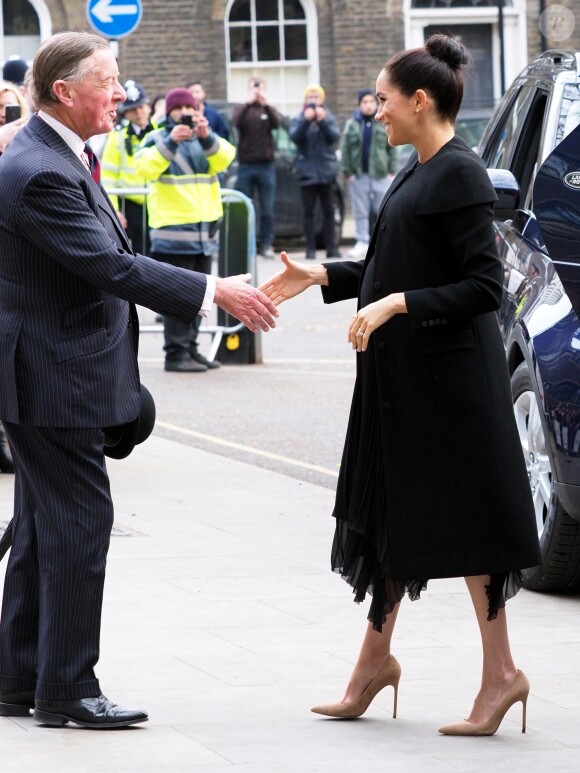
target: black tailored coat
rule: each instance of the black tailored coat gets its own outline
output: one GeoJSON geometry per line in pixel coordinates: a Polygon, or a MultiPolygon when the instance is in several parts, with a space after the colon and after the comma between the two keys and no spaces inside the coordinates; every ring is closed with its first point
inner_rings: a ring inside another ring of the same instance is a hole
{"type": "Polygon", "coordinates": [[[141,403],[137,359],[138,322],[134,302],[168,316],[174,316],[187,323],[194,321],[203,301],[207,280],[203,275],[186,272],[132,252],[126,236],[106,196],[64,140],[43,120],[34,115],[0,158],[0,418],[16,424],[59,427],[103,427],[123,424],[136,418],[141,403]],[[18,164],[8,161],[19,155],[18,164]]]}
{"type": "MultiPolygon", "coordinates": [[[[376,421],[380,423],[386,494],[387,537],[391,577],[402,580],[500,573],[537,565],[540,560],[533,505],[513,413],[506,360],[495,313],[501,301],[502,275],[494,241],[492,207],[495,196],[481,161],[461,140],[454,138],[427,162],[410,171],[417,154],[395,180],[386,194],[365,261],[326,264],[330,283],[322,291],[326,303],[357,296],[372,255],[372,300],[404,291],[409,314],[398,314],[371,334],[369,356],[375,359],[376,383],[376,421]]],[[[358,452],[349,447],[349,439],[358,436],[355,410],[351,412],[335,512],[342,515],[348,508],[349,470],[345,460],[358,452]]],[[[357,355],[357,378],[361,379],[361,362],[366,353],[357,355]]]]}

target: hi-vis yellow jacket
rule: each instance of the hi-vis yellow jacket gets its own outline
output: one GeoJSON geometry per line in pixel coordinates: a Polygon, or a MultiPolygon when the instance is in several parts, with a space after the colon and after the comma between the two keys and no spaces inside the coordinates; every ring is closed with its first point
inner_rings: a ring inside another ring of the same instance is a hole
{"type": "MultiPolygon", "coordinates": [[[[136,154],[142,141],[134,133],[132,126],[129,122],[125,121],[108,134],[101,156],[101,182],[109,190],[114,187],[123,188],[143,188],[147,186],[147,180],[136,171],[136,154]]],[[[143,205],[144,195],[128,195],[126,199],[143,205]]],[[[109,195],[114,207],[119,210],[119,200],[117,196],[109,195]]],[[[149,132],[157,128],[154,124],[149,124],[149,132]]]]}
{"type": "Polygon", "coordinates": [[[155,230],[169,227],[175,232],[175,226],[199,223],[210,223],[218,220],[222,213],[220,186],[217,175],[226,169],[235,157],[235,147],[226,140],[210,131],[205,139],[196,138],[176,143],[169,136],[174,124],[169,121],[166,127],[150,134],[146,137],[136,156],[136,168],[138,173],[149,181],[148,213],[152,239],[156,237],[155,230]]]}

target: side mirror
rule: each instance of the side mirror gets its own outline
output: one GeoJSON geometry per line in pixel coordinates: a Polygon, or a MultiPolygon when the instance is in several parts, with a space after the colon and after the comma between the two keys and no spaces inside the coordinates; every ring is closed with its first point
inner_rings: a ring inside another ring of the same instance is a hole
{"type": "Polygon", "coordinates": [[[519,184],[511,171],[502,169],[487,169],[488,175],[496,193],[498,200],[495,204],[494,209],[494,217],[499,220],[504,220],[513,219],[519,206],[520,196],[519,184]]]}

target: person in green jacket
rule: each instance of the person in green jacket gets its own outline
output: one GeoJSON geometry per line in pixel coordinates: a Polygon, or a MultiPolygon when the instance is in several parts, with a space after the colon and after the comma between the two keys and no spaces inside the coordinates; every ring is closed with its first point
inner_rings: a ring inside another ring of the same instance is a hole
{"type": "Polygon", "coordinates": [[[397,150],[390,146],[383,126],[375,121],[378,104],[374,92],[370,89],[364,89],[358,92],[359,105],[345,125],[341,139],[341,168],[349,185],[351,205],[355,221],[356,242],[348,257],[356,259],[365,257],[369,243],[371,215],[376,217],[382,200],[396,172],[397,160],[397,150]]]}

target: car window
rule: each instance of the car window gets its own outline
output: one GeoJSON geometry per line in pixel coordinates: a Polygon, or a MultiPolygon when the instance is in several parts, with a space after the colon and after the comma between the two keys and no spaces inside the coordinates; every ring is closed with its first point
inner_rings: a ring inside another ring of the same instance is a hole
{"type": "Polygon", "coordinates": [[[470,147],[475,148],[478,144],[488,123],[489,117],[475,118],[463,118],[459,116],[456,121],[455,126],[455,134],[465,140],[470,147]]]}
{"type": "Polygon", "coordinates": [[[510,168],[517,180],[520,188],[520,207],[525,209],[531,207],[532,188],[531,184],[537,167],[545,114],[548,102],[548,92],[539,87],[534,93],[528,112],[526,113],[511,163],[510,168]]]}
{"type": "Polygon", "coordinates": [[[513,144],[515,138],[519,133],[521,118],[527,114],[527,108],[534,93],[530,86],[521,86],[512,100],[507,103],[508,107],[501,117],[484,152],[483,158],[488,168],[509,168],[511,159],[509,151],[513,144]]]}
{"type": "Polygon", "coordinates": [[[580,122],[580,84],[565,84],[561,111],[558,123],[556,138],[556,144],[562,141],[580,122]]]}

